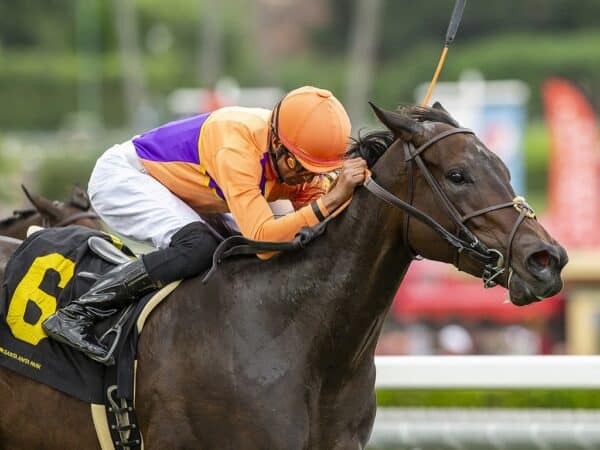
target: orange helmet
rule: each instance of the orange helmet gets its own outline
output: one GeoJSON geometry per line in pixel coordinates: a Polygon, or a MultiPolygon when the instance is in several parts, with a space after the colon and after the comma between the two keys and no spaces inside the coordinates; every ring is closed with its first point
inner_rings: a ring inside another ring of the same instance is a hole
{"type": "Polygon", "coordinates": [[[343,106],[330,91],[309,86],[305,86],[289,92],[275,109],[273,126],[274,132],[286,149],[290,151],[307,170],[316,173],[326,173],[341,167],[351,132],[351,126],[349,117],[343,106]]]}

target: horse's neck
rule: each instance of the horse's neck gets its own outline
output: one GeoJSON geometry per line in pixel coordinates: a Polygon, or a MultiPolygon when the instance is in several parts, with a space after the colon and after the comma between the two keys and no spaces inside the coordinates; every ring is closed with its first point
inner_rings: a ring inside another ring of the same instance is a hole
{"type": "Polygon", "coordinates": [[[312,296],[306,296],[304,302],[313,303],[306,306],[313,311],[318,311],[322,319],[317,332],[321,334],[321,353],[327,358],[335,358],[340,366],[357,364],[363,358],[371,356],[384,319],[398,287],[411,261],[408,250],[403,243],[400,229],[402,215],[374,197],[364,189],[360,189],[346,213],[340,219],[338,223],[332,223],[325,236],[316,241],[308,250],[302,265],[302,280],[313,279],[316,289],[312,296]]]}
{"type": "MultiPolygon", "coordinates": [[[[329,224],[326,233],[300,252],[282,253],[269,262],[238,260],[239,267],[224,265],[219,278],[222,283],[202,289],[199,278],[193,280],[188,289],[181,291],[186,308],[179,308],[177,320],[183,328],[195,329],[197,316],[206,316],[203,304],[197,300],[196,292],[218,296],[230,296],[233,300],[224,307],[230,321],[235,322],[257,315],[257,322],[269,323],[273,334],[280,335],[292,329],[309,348],[305,349],[310,358],[319,359],[311,363],[311,367],[355,367],[372,356],[382,322],[411,260],[408,250],[402,240],[402,214],[375,197],[365,189],[359,188],[347,210],[329,224]],[[249,283],[249,277],[253,277],[255,283],[249,283]]],[[[402,179],[382,170],[377,179],[383,186],[398,192],[392,184],[402,179]]],[[[245,336],[255,344],[258,351],[265,342],[250,332],[245,336]]],[[[380,167],[398,168],[399,162],[389,158],[380,167]]],[[[173,320],[171,315],[165,315],[165,322],[173,320]]],[[[169,305],[178,305],[179,301],[170,301],[169,305]]]]}
{"type": "Polygon", "coordinates": [[[42,216],[38,213],[34,213],[36,214],[29,215],[22,218],[14,218],[6,219],[4,223],[0,223],[0,234],[5,235],[16,237],[23,240],[26,236],[27,229],[32,225],[42,225],[42,216]]]}

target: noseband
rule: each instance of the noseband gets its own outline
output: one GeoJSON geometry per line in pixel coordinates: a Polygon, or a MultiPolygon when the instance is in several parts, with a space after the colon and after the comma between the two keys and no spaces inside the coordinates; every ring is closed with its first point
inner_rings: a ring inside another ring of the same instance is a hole
{"type": "Polygon", "coordinates": [[[417,148],[410,142],[404,142],[405,161],[407,165],[408,187],[407,198],[408,202],[403,201],[379,185],[370,176],[363,185],[378,198],[404,211],[403,237],[414,259],[418,256],[411,247],[408,238],[409,221],[411,217],[425,224],[431,228],[456,249],[455,258],[455,265],[459,269],[459,260],[461,253],[465,253],[484,265],[482,277],[485,289],[497,285],[497,278],[504,273],[508,274],[507,281],[508,285],[511,271],[510,264],[512,244],[518,228],[526,217],[535,219],[535,213],[523,197],[516,197],[511,201],[491,206],[463,215],[459,213],[438,182],[433,176],[421,157],[422,153],[434,144],[450,136],[457,134],[475,134],[472,130],[461,128],[453,128],[435,136],[417,148]],[[506,255],[496,249],[490,249],[471,232],[466,223],[473,218],[508,207],[513,207],[520,213],[507,240],[506,255]],[[414,191],[414,168],[416,164],[456,227],[456,232],[452,234],[430,216],[412,206],[414,191]]]}

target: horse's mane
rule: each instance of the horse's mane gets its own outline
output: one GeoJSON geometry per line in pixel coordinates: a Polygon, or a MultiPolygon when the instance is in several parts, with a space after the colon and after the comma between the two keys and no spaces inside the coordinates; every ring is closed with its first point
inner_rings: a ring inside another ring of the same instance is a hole
{"type": "Polygon", "coordinates": [[[363,135],[359,134],[357,139],[352,138],[352,143],[350,147],[346,152],[346,156],[353,158],[354,157],[361,157],[366,161],[369,168],[371,168],[375,163],[384,153],[390,145],[394,142],[395,138],[391,131],[385,130],[377,130],[375,131],[370,131],[363,135]]]}
{"type": "MultiPolygon", "coordinates": [[[[352,139],[352,143],[346,153],[347,157],[362,157],[366,161],[370,169],[375,163],[385,152],[390,145],[394,142],[395,138],[392,132],[388,130],[377,130],[371,131],[352,139]]],[[[445,123],[455,127],[460,126],[456,120],[450,116],[448,112],[435,106],[440,104],[435,103],[434,107],[424,107],[416,105],[412,105],[400,106],[396,112],[406,117],[419,122],[436,122],[445,123]]]]}

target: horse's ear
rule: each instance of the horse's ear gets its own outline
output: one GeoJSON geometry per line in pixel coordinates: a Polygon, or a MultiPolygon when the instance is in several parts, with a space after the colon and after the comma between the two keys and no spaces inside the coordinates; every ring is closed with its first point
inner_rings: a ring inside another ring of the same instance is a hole
{"type": "Polygon", "coordinates": [[[433,109],[437,109],[442,111],[448,114],[450,113],[442,106],[440,102],[436,101],[432,106],[433,109]]]}
{"type": "Polygon", "coordinates": [[[76,184],[73,187],[71,195],[70,203],[75,206],[82,210],[87,211],[91,206],[90,202],[89,197],[84,189],[80,186],[76,184]]]}
{"type": "Polygon", "coordinates": [[[34,195],[30,193],[24,185],[20,185],[22,189],[29,200],[35,208],[40,214],[45,215],[52,219],[59,220],[62,218],[63,214],[59,208],[53,204],[53,202],[39,195],[34,195]]]}
{"type": "Polygon", "coordinates": [[[416,135],[420,134],[422,127],[420,123],[404,115],[394,112],[385,110],[370,102],[369,103],[378,119],[391,131],[393,132],[395,136],[407,141],[412,141],[416,135]]]}
{"type": "Polygon", "coordinates": [[[21,184],[21,187],[26,196],[31,203],[35,206],[35,201],[34,197],[28,190],[25,186],[26,185],[21,184]]]}

